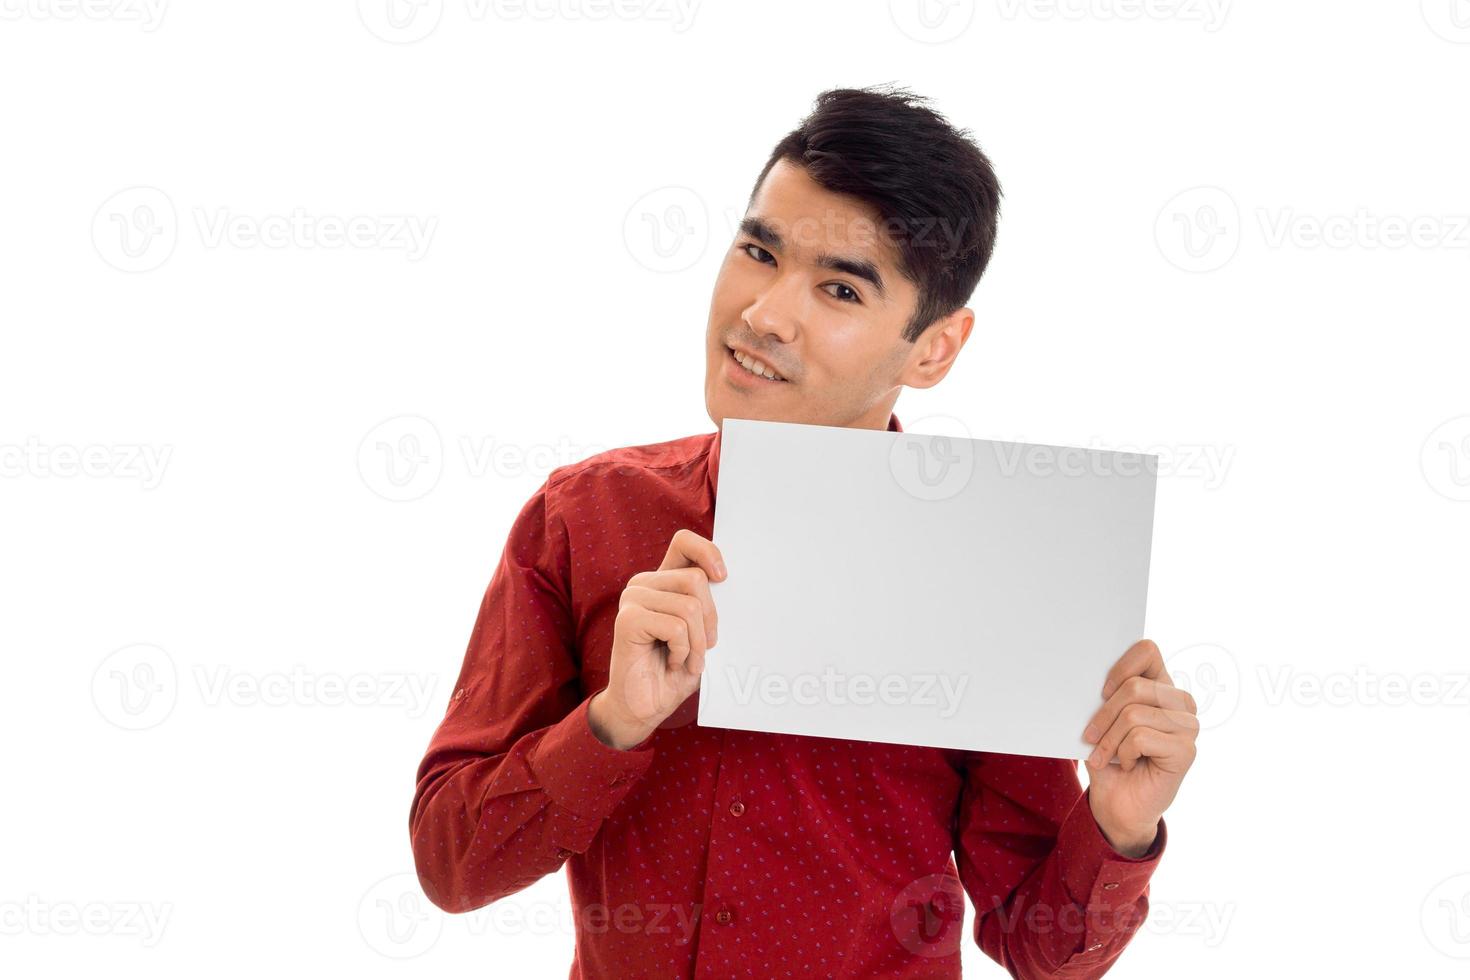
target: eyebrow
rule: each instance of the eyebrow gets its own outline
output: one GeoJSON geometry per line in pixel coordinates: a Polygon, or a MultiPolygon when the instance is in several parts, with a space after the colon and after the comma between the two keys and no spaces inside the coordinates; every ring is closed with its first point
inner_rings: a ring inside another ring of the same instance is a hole
{"type": "MultiPolygon", "coordinates": [[[[883,299],[887,298],[886,289],[881,275],[874,263],[866,259],[822,253],[816,255],[816,263],[820,266],[844,273],[869,282],[883,299]]],[[[784,241],[778,232],[758,217],[747,217],[741,220],[740,229],[742,233],[777,251],[784,251],[784,241]]]]}

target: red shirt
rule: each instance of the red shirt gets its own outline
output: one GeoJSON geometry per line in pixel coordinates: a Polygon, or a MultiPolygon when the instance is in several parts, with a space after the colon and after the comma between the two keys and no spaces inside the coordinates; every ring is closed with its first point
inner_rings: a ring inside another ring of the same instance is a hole
{"type": "Polygon", "coordinates": [[[1094,820],[1074,761],[708,728],[696,724],[697,693],[644,742],[626,752],[603,745],[588,728],[587,700],[606,685],[619,596],[634,573],[658,568],[677,529],[712,536],[720,442],[719,432],[613,450],[553,471],[516,517],[480,608],[447,710],[418,769],[409,827],[418,876],[429,900],[450,913],[478,909],[566,866],[577,927],[572,978],[959,977],[964,888],[978,911],[973,935],[983,951],[1017,977],[1099,978],[1116,959],[1148,913],[1148,881],[1167,842],[1163,820],[1149,854],[1132,860],[1111,849],[1094,820]]]}

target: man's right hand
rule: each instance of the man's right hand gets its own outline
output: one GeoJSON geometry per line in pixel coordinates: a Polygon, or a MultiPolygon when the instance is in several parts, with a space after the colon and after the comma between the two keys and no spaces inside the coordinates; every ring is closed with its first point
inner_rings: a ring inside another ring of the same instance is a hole
{"type": "Polygon", "coordinates": [[[713,542],[685,528],[675,533],[659,570],[634,574],[621,596],[615,627],[608,686],[589,703],[589,725],[600,740],[614,748],[627,749],[641,742],[699,688],[707,650],[716,644],[717,617],[708,582],[725,580],[726,574],[721,553],[713,542]]]}

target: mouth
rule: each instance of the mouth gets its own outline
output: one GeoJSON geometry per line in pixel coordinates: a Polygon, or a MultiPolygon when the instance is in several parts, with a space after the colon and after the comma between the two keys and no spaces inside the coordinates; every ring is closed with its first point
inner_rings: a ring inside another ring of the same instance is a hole
{"type": "Polygon", "coordinates": [[[768,365],[749,355],[726,345],[728,354],[728,374],[735,379],[758,385],[778,385],[791,383],[768,365]]]}

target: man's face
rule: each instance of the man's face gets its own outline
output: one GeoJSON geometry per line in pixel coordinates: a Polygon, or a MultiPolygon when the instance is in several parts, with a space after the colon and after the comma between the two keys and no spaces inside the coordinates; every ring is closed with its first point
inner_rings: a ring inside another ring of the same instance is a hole
{"type": "Polygon", "coordinates": [[[798,165],[784,159],[772,167],[758,191],[723,262],[714,287],[707,330],[706,408],[717,427],[726,417],[885,429],[902,384],[927,387],[940,379],[970,331],[970,310],[953,313],[935,361],[935,325],[915,345],[903,340],[902,333],[917,304],[917,287],[898,272],[896,245],[864,202],[824,190],[798,165]],[[752,356],[783,380],[775,381],[751,373],[736,360],[732,347],[752,356]]]}

